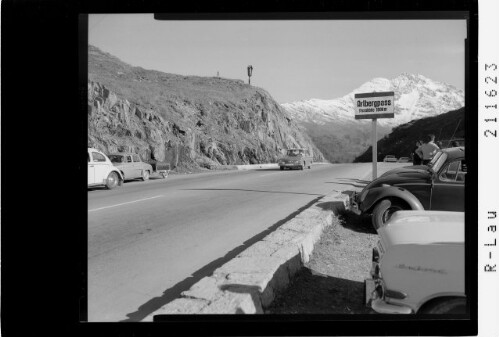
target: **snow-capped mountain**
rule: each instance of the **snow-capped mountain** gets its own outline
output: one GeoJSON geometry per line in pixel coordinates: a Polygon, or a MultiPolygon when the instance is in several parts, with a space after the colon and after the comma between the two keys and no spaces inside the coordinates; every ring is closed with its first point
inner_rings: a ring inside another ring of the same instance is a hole
{"type": "Polygon", "coordinates": [[[354,119],[354,94],[358,93],[391,91],[395,91],[395,117],[388,119],[379,119],[377,123],[389,127],[393,127],[417,119],[436,115],[460,108],[464,106],[464,92],[450,85],[432,80],[422,75],[404,73],[391,80],[383,78],[377,78],[365,83],[350,93],[340,98],[330,100],[314,99],[281,104],[297,122],[313,123],[323,125],[328,122],[341,123],[361,122],[354,119]]]}
{"type": "Polygon", "coordinates": [[[280,104],[306,132],[328,160],[332,162],[350,162],[368,148],[371,143],[371,120],[355,120],[354,93],[394,91],[395,95],[395,117],[378,119],[377,135],[379,140],[389,133],[393,127],[418,119],[437,115],[464,107],[464,95],[463,91],[447,84],[434,81],[423,76],[404,73],[393,79],[377,78],[365,83],[350,93],[342,97],[330,100],[314,99],[280,104]]]}

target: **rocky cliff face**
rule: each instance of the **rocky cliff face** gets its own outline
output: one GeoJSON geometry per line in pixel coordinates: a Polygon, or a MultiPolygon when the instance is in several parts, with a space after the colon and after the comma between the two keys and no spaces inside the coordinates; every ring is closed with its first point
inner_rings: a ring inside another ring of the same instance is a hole
{"type": "Polygon", "coordinates": [[[316,160],[323,160],[322,154],[266,91],[246,84],[239,80],[173,75],[130,66],[90,45],[89,50],[88,112],[88,144],[107,153],[124,150],[139,153],[144,158],[170,162],[173,168],[195,169],[200,167],[212,168],[218,165],[251,164],[276,161],[284,149],[292,147],[307,148],[316,160]]]}

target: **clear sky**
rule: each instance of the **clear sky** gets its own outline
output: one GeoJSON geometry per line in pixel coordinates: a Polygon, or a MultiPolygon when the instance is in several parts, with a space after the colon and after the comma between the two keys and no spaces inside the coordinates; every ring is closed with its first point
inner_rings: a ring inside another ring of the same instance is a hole
{"type": "Polygon", "coordinates": [[[447,83],[464,90],[464,40],[466,36],[466,22],[462,20],[397,20],[341,21],[325,20],[295,21],[155,21],[152,14],[91,14],[89,18],[89,43],[119,58],[126,63],[148,69],[183,75],[214,76],[219,72],[221,77],[247,81],[247,65],[253,65],[251,84],[265,89],[280,103],[314,98],[333,99],[345,95],[374,77],[394,78],[404,72],[420,74],[434,80],[447,83]]]}

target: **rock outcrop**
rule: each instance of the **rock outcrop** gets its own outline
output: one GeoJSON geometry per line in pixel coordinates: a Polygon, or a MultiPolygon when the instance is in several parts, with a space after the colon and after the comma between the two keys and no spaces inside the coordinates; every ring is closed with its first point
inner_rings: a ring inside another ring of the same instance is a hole
{"type": "Polygon", "coordinates": [[[200,167],[211,168],[220,165],[251,164],[275,162],[284,150],[291,147],[307,148],[316,161],[323,160],[322,154],[283,109],[265,90],[247,85],[243,81],[218,78],[186,76],[163,73],[130,66],[90,45],[89,50],[88,112],[89,129],[88,144],[105,152],[128,151],[139,153],[143,158],[170,162],[172,168],[195,169],[200,167]]]}

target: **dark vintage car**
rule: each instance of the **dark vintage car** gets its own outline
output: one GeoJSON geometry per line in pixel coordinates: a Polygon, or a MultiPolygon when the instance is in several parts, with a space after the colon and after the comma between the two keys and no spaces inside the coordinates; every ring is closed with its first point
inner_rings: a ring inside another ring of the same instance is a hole
{"type": "Polygon", "coordinates": [[[437,153],[428,165],[409,166],[390,170],[370,183],[359,193],[352,196],[351,202],[353,210],[365,214],[371,214],[374,227],[378,228],[388,221],[392,214],[399,210],[429,210],[464,211],[464,197],[465,177],[467,172],[464,147],[455,147],[441,150],[437,153]]]}

